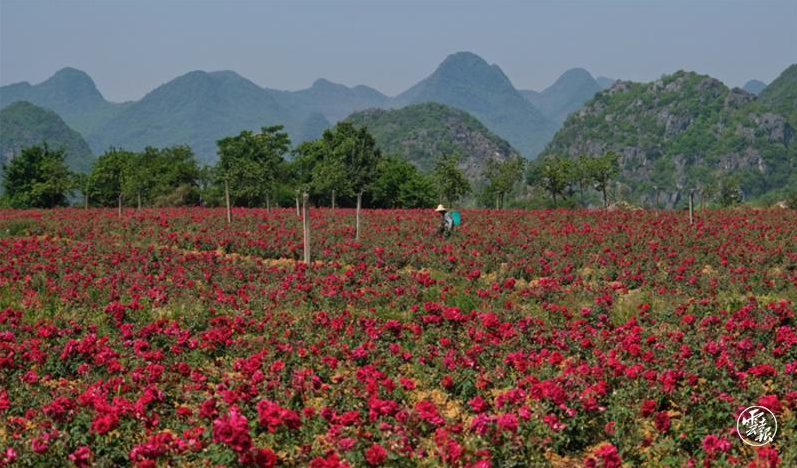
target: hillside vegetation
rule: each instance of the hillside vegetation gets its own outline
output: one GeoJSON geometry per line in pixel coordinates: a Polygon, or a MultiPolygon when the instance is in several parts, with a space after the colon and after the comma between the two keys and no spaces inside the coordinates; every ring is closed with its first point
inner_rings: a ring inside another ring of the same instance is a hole
{"type": "Polygon", "coordinates": [[[659,193],[667,206],[675,206],[683,202],[684,195],[691,187],[715,191],[717,183],[732,177],[740,184],[745,197],[750,198],[796,185],[797,147],[794,141],[794,65],[769,88],[763,92],[760,99],[740,89],[730,89],[718,80],[704,75],[681,71],[651,83],[618,82],[609,90],[600,93],[581,110],[570,116],[543,153],[545,157],[557,155],[573,158],[583,155],[596,156],[611,151],[620,155],[621,180],[632,199],[648,203],[659,193]]]}
{"type": "Polygon", "coordinates": [[[352,114],[347,120],[358,126],[366,126],[386,155],[394,155],[411,162],[422,171],[427,172],[431,170],[436,156],[440,154],[456,153],[462,156],[460,167],[471,180],[481,180],[486,161],[491,158],[501,160],[519,156],[516,150],[507,142],[491,132],[475,118],[466,112],[436,103],[427,103],[408,106],[397,110],[388,110],[372,109],[352,114]]]}
{"type": "Polygon", "coordinates": [[[89,170],[93,161],[93,156],[89,146],[79,133],[67,126],[61,118],[54,112],[23,101],[11,104],[0,111],[0,162],[4,165],[24,148],[45,143],[52,149],[64,148],[66,155],[66,162],[69,168],[78,172],[85,172],[89,170]]]}

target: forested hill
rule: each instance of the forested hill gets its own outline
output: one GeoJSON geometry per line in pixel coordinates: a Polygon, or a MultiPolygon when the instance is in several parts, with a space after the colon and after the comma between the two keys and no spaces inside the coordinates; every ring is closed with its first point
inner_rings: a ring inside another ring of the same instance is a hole
{"type": "Polygon", "coordinates": [[[352,114],[347,120],[358,126],[366,125],[384,154],[398,156],[411,162],[424,172],[430,171],[435,157],[441,154],[457,153],[462,156],[460,167],[470,179],[475,181],[480,179],[487,160],[491,158],[501,160],[521,156],[510,144],[493,133],[475,118],[466,112],[445,105],[434,103],[424,103],[393,110],[370,109],[352,114]]]}
{"type": "Polygon", "coordinates": [[[448,56],[432,74],[395,98],[394,103],[398,107],[415,103],[436,102],[467,111],[478,119],[488,128],[508,141],[527,158],[534,158],[545,146],[558,127],[556,121],[545,116],[535,106],[522,96],[498,66],[489,64],[479,56],[468,52],[460,52],[448,56]]]}
{"type": "Polygon", "coordinates": [[[543,157],[558,155],[574,158],[583,155],[592,157],[612,150],[620,155],[621,179],[632,198],[647,203],[655,196],[656,186],[667,205],[672,206],[691,188],[704,187],[709,190],[726,178],[735,177],[748,199],[797,184],[797,143],[794,139],[795,109],[795,77],[797,67],[792,66],[758,97],[738,88],[730,89],[717,79],[691,72],[680,71],[651,83],[617,82],[609,90],[601,92],[582,109],[570,116],[543,153],[543,157]]]}
{"type": "Polygon", "coordinates": [[[11,104],[0,110],[0,163],[5,164],[24,148],[45,143],[52,149],[64,148],[66,155],[66,162],[70,169],[80,172],[86,172],[90,169],[94,158],[88,145],[78,132],[68,127],[56,113],[24,101],[20,101],[11,104]]]}

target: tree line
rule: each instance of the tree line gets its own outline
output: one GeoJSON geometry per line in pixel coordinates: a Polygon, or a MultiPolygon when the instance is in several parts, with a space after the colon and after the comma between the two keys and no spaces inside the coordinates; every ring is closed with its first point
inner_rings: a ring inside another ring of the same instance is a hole
{"type": "Polygon", "coordinates": [[[50,148],[45,144],[25,148],[4,167],[2,206],[18,208],[66,206],[70,204],[105,207],[118,206],[224,206],[228,198],[231,206],[251,207],[292,206],[301,192],[308,192],[311,203],[317,206],[352,207],[359,203],[372,208],[420,208],[442,203],[451,206],[461,202],[488,207],[518,206],[518,200],[529,197],[535,189],[547,193],[547,206],[558,206],[575,192],[579,193],[581,204],[586,207],[585,193],[596,190],[603,194],[603,205],[608,204],[607,188],[611,179],[618,174],[617,157],[611,153],[599,158],[552,158],[531,162],[518,158],[486,161],[483,181],[475,188],[458,166],[461,160],[458,154],[441,154],[435,159],[431,173],[422,173],[413,164],[397,157],[385,156],[365,127],[358,128],[347,122],[340,122],[317,139],[294,146],[282,126],[263,127],[259,132],[244,131],[217,141],[219,161],[213,166],[200,166],[189,146],[181,145],[165,148],[148,147],[138,153],[114,147],[98,157],[87,174],[71,173],[64,162],[64,150],[50,148]]]}

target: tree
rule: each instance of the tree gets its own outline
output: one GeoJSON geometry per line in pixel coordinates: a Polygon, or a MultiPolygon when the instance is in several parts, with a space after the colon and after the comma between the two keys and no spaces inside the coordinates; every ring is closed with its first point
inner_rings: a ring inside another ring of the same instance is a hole
{"type": "Polygon", "coordinates": [[[592,175],[590,169],[590,158],[582,155],[573,163],[573,171],[571,175],[572,180],[578,188],[581,207],[586,207],[585,194],[585,189],[588,188],[592,180],[592,175]]]}
{"type": "Polygon", "coordinates": [[[331,196],[333,189],[342,201],[342,205],[349,205],[364,192],[370,190],[376,176],[377,166],[382,157],[381,153],[374,140],[365,127],[357,128],[348,122],[340,122],[334,127],[325,131],[319,140],[303,143],[296,149],[291,166],[298,179],[300,185],[309,192],[314,203],[317,204],[331,196]]]}
{"type": "Polygon", "coordinates": [[[285,183],[288,166],[283,156],[290,150],[290,139],[281,126],[262,127],[260,134],[245,130],[237,136],[227,137],[217,142],[219,158],[217,177],[219,186],[228,181],[232,204],[252,207],[264,204],[280,185],[285,183]]]}
{"type": "Polygon", "coordinates": [[[377,165],[375,181],[371,184],[372,199],[375,206],[383,208],[411,208],[430,207],[434,202],[435,195],[433,185],[429,177],[421,174],[415,166],[408,162],[397,158],[383,158],[377,165]]]}
{"type": "Polygon", "coordinates": [[[67,193],[71,188],[72,176],[65,163],[65,153],[63,149],[51,150],[44,144],[40,146],[32,146],[24,149],[3,168],[3,186],[5,190],[6,205],[16,208],[49,208],[67,205],[67,193]]]}
{"type": "Polygon", "coordinates": [[[741,198],[740,179],[736,176],[727,176],[721,179],[718,196],[718,201],[721,207],[730,207],[740,202],[742,197],[741,198]]]}
{"type": "Polygon", "coordinates": [[[456,168],[462,157],[456,153],[442,154],[435,161],[432,176],[437,188],[439,199],[451,206],[464,196],[471,192],[471,187],[469,182],[462,171],[456,168]]]}
{"type": "Polygon", "coordinates": [[[584,159],[586,166],[586,171],[588,175],[594,183],[595,189],[603,194],[604,208],[608,207],[608,203],[607,190],[608,186],[613,179],[619,172],[619,156],[612,152],[606,152],[603,156],[584,159]]]}
{"type": "Polygon", "coordinates": [[[125,196],[125,190],[129,190],[130,183],[126,182],[131,172],[130,166],[134,164],[137,154],[120,149],[111,148],[96,160],[88,177],[88,185],[89,197],[93,204],[100,206],[108,206],[121,205],[122,201],[125,196]]]}
{"type": "Polygon", "coordinates": [[[532,165],[527,175],[527,182],[531,185],[538,185],[545,189],[551,196],[554,206],[557,202],[557,196],[563,197],[571,179],[572,173],[573,163],[568,159],[557,156],[539,160],[532,165]]]}
{"type": "Polygon", "coordinates": [[[514,157],[501,162],[494,159],[488,159],[485,173],[488,183],[484,190],[485,196],[496,200],[496,208],[503,207],[506,194],[510,192],[517,182],[522,178],[524,166],[524,160],[518,157],[514,157]]]}

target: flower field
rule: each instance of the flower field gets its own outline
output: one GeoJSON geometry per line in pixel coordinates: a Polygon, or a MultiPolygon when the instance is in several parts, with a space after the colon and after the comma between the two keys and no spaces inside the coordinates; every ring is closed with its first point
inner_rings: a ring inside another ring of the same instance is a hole
{"type": "Polygon", "coordinates": [[[422,210],[364,211],[364,234],[355,242],[353,210],[312,211],[313,263],[302,264],[301,222],[292,210],[236,210],[228,227],[222,209],[127,210],[121,220],[113,210],[0,211],[0,466],[440,466],[508,467],[727,466],[797,466],[797,211],[703,211],[693,226],[683,213],[639,211],[463,211],[464,225],[448,241],[435,237],[436,214],[422,210]],[[774,443],[758,448],[744,445],[736,433],[736,416],[753,404],[768,407],[779,418],[774,443]]]}

